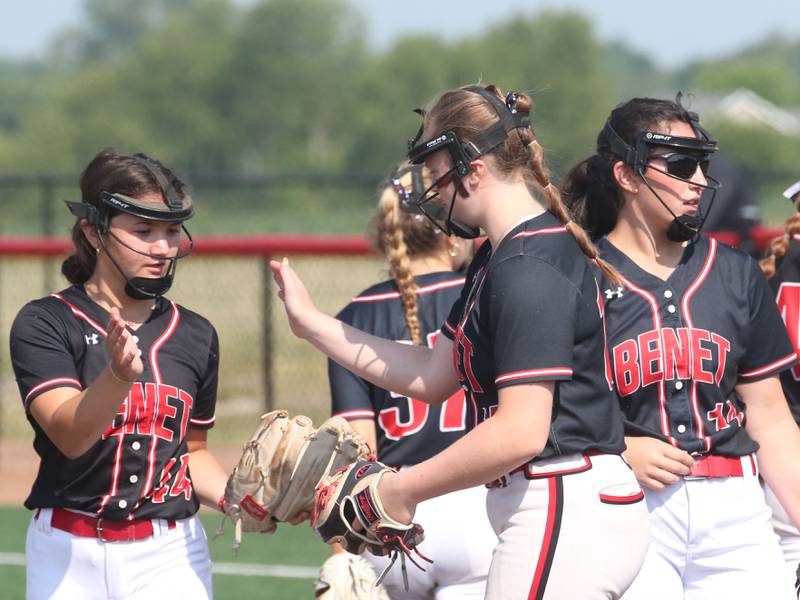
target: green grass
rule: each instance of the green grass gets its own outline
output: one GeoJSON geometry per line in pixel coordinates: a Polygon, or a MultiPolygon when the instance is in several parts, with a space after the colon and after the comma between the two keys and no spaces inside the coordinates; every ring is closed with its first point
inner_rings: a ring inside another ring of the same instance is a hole
{"type": "MultiPolygon", "coordinates": [[[[220,516],[202,511],[201,516],[208,538],[213,563],[251,563],[263,565],[285,565],[317,567],[329,556],[328,547],[320,541],[307,523],[300,526],[280,525],[275,535],[245,534],[238,557],[232,556],[233,529],[228,522],[224,536],[211,540],[220,522],[220,516]]],[[[313,594],[313,579],[295,579],[274,577],[215,574],[213,580],[215,599],[220,600],[231,600],[245,598],[268,598],[272,600],[294,600],[298,598],[311,598],[313,594]]],[[[26,531],[31,513],[23,508],[0,507],[0,553],[24,553],[26,531]]],[[[0,565],[0,577],[3,581],[0,596],[5,600],[20,600],[24,599],[25,579],[25,568],[21,566],[0,565]]]]}

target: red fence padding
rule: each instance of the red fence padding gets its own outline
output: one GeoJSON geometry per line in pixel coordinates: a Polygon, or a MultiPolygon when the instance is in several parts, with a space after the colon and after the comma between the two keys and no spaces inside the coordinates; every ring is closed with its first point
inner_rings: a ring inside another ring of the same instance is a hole
{"type": "MultiPolygon", "coordinates": [[[[286,254],[297,255],[366,255],[372,251],[370,243],[364,236],[309,236],[287,235],[201,237],[195,238],[195,248],[193,254],[216,256],[274,256],[286,254]]],[[[68,254],[72,249],[71,240],[63,238],[46,238],[2,237],[0,241],[0,256],[26,255],[31,256],[58,256],[68,254]]]]}
{"type": "MultiPolygon", "coordinates": [[[[320,236],[298,235],[257,235],[255,236],[206,236],[196,238],[194,254],[212,256],[266,256],[297,255],[366,255],[372,252],[371,243],[363,236],[320,236]]],[[[65,238],[25,237],[0,237],[0,256],[26,255],[31,256],[59,256],[68,254],[72,248],[71,240],[65,238]]],[[[771,239],[783,234],[783,229],[763,226],[754,226],[750,233],[754,248],[759,252],[766,249],[771,239]]],[[[737,247],[741,238],[734,232],[720,231],[707,234],[722,242],[737,247]]]]}

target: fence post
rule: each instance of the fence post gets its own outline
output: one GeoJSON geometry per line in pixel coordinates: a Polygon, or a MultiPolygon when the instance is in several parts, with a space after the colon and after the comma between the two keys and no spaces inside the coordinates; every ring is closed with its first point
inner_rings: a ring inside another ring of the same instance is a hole
{"type": "Polygon", "coordinates": [[[264,395],[264,412],[273,411],[273,338],[272,315],[272,273],[270,267],[270,255],[265,255],[262,259],[262,350],[263,362],[262,371],[264,395]]]}
{"type": "MultiPolygon", "coordinates": [[[[54,181],[52,177],[48,176],[41,177],[40,211],[42,230],[42,234],[47,237],[53,237],[55,232],[54,221],[54,181]]],[[[49,258],[44,258],[43,281],[43,294],[47,295],[54,291],[55,286],[54,275],[54,261],[49,258]]]]}

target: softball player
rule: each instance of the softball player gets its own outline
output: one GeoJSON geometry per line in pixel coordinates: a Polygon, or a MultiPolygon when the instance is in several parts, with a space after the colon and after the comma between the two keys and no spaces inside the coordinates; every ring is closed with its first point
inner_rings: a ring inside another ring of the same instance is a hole
{"type": "Polygon", "coordinates": [[[11,357],[27,417],[35,432],[34,447],[42,462],[25,507],[34,511],[27,534],[27,598],[103,599],[110,598],[211,598],[211,560],[205,534],[196,513],[200,502],[216,507],[228,477],[206,447],[207,430],[213,425],[218,371],[218,340],[213,326],[203,317],[164,298],[174,277],[177,260],[191,252],[191,240],[182,223],[193,215],[193,204],[181,181],[166,167],[143,155],[127,155],[108,149],[95,156],[81,176],[82,203],[67,203],[78,219],[73,229],[74,253],[63,262],[62,271],[73,286],[25,305],[18,314],[11,329],[11,357]]]}
{"type": "Polygon", "coordinates": [[[566,197],[575,217],[598,238],[601,256],[620,270],[622,285],[600,280],[605,300],[607,334],[617,392],[626,418],[627,457],[645,491],[652,524],[652,543],[644,566],[625,599],[792,598],[791,580],[787,578],[757,475],[759,470],[798,520],[800,513],[800,432],[791,417],[780,388],[778,373],[793,366],[797,359],[758,264],[747,255],[699,235],[704,219],[698,208],[702,189],[719,187],[706,173],[708,158],[717,148],[694,114],[681,107],[679,95],[677,102],[637,98],[615,108],[598,138],[596,154],[574,168],[565,180],[566,197]]]}
{"type": "MultiPolygon", "coordinates": [[[[424,122],[408,153],[413,163],[426,162],[434,182],[417,203],[430,213],[431,200],[445,210],[444,224],[430,215],[445,232],[474,238],[482,227],[488,236],[469,267],[464,288],[445,321],[440,339],[433,348],[404,344],[369,335],[317,311],[295,272],[286,261],[272,265],[293,330],[345,367],[382,388],[436,405],[462,388],[467,396],[467,434],[437,454],[413,467],[382,477],[378,490],[385,509],[397,519],[408,523],[420,501],[491,481],[487,502],[488,517],[498,538],[488,576],[487,599],[618,598],[634,578],[644,560],[649,534],[642,490],[620,455],[624,449],[621,412],[612,389],[604,345],[603,302],[586,256],[596,258],[593,247],[580,227],[568,221],[557,189],[550,182],[529,120],[532,101],[524,94],[501,95],[496,87],[471,86],[443,93],[424,113],[424,122]],[[532,196],[531,185],[547,198],[548,211],[532,196]]],[[[468,533],[472,523],[462,523],[468,533]]]]}
{"type": "MultiPolygon", "coordinates": [[[[761,261],[762,269],[767,277],[795,351],[800,352],[800,213],[796,212],[785,224],[786,234],[777,238],[771,242],[771,255],[761,261]]],[[[769,486],[765,485],[764,489],[767,503],[772,510],[772,525],[779,538],[784,557],[790,572],[790,577],[795,578],[795,588],[800,594],[800,532],[793,523],[769,486]]],[[[780,375],[782,387],[795,421],[800,424],[800,368],[796,366],[789,370],[783,371],[780,375]]],[[[784,196],[795,204],[795,208],[800,209],[800,180],[784,192],[784,196]]]]}
{"type": "MultiPolygon", "coordinates": [[[[422,165],[403,168],[395,173],[381,195],[372,235],[377,247],[389,261],[391,279],[372,286],[361,293],[336,316],[345,323],[383,338],[431,347],[436,343],[440,326],[463,288],[464,274],[458,272],[471,256],[473,241],[442,235],[419,211],[412,199],[425,190],[422,165]]],[[[393,599],[439,599],[484,598],[492,549],[498,541],[485,515],[486,487],[478,486],[454,492],[419,503],[416,518],[426,524],[425,554],[434,561],[425,571],[412,569],[407,593],[399,569],[389,570],[382,582],[393,599]],[[463,523],[471,523],[467,531],[463,523]]],[[[380,461],[403,468],[426,460],[464,435],[466,428],[466,407],[464,393],[460,390],[442,404],[434,406],[377,387],[330,360],[329,373],[333,413],[348,419],[378,453],[380,461]]],[[[389,565],[388,558],[364,553],[379,575],[389,565]]]]}

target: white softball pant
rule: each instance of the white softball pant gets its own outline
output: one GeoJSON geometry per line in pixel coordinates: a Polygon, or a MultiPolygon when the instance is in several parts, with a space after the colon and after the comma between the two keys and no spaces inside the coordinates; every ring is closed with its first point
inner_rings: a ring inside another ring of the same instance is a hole
{"type": "Polygon", "coordinates": [[[775,600],[794,599],[792,580],[788,575],[776,535],[770,524],[770,514],[757,475],[750,466],[750,457],[743,458],[743,476],[713,478],[685,479],[662,490],[646,489],[646,501],[651,517],[652,541],[645,564],[623,600],[703,600],[721,598],[726,600],[765,599],[775,600]]]}
{"type": "Polygon", "coordinates": [[[505,477],[505,485],[489,491],[487,503],[489,518],[499,539],[490,569],[486,598],[492,600],[581,600],[618,599],[631,583],[642,565],[648,547],[649,533],[648,516],[642,492],[631,470],[620,456],[603,454],[591,456],[572,455],[546,461],[505,477]]]}
{"type": "MultiPolygon", "coordinates": [[[[409,591],[405,593],[399,560],[386,575],[383,585],[393,600],[481,600],[485,597],[486,579],[497,538],[490,525],[486,515],[486,504],[487,490],[483,485],[454,492],[418,504],[414,520],[422,525],[425,531],[425,539],[419,546],[419,551],[435,562],[431,564],[416,559],[425,568],[424,572],[407,562],[408,570],[409,591]]],[[[362,555],[370,562],[379,576],[388,563],[388,558],[375,556],[366,550],[362,555]]]]}
{"type": "Polygon", "coordinates": [[[766,484],[762,483],[767,504],[772,511],[771,523],[775,532],[778,536],[781,549],[786,563],[788,576],[793,583],[796,581],[798,568],[800,564],[800,533],[770,488],[766,484]]]}
{"type": "Polygon", "coordinates": [[[175,527],[170,529],[165,520],[153,520],[154,536],[143,540],[124,542],[103,542],[96,538],[79,537],[50,526],[52,509],[42,509],[37,516],[32,517],[26,539],[26,570],[27,600],[119,600],[212,599],[211,564],[206,535],[197,516],[177,521],[175,527]]]}

